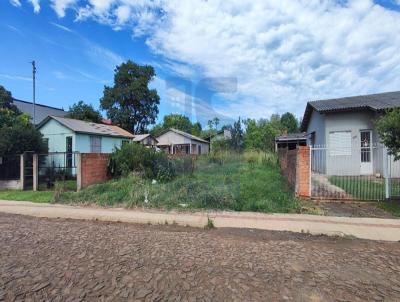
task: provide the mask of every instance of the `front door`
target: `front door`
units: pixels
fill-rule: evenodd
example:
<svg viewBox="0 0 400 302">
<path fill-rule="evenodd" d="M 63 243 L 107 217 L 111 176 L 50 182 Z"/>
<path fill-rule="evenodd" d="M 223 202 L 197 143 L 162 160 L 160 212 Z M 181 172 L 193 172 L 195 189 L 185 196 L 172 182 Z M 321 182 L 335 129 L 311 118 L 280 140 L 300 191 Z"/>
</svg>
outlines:
<svg viewBox="0 0 400 302">
<path fill-rule="evenodd" d="M 363 175 L 370 175 L 373 173 L 372 158 L 372 134 L 371 130 L 363 130 L 361 131 L 360 132 L 361 144 L 360 148 L 361 152 L 361 159 L 360 174 Z"/>
</svg>

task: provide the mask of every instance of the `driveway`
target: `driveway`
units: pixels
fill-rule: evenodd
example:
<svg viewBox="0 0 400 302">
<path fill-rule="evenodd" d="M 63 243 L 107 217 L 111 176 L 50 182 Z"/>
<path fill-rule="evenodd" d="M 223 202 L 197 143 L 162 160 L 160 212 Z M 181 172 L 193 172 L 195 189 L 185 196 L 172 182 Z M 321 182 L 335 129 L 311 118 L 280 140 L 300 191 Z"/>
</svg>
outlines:
<svg viewBox="0 0 400 302">
<path fill-rule="evenodd" d="M 34 301 L 50 300 L 55 301 L 121 301 L 125 300 L 166 301 L 381 301 L 400 301 L 400 244 L 356 239 L 334 238 L 302 234 L 245 229 L 219 229 L 205 230 L 166 225 L 155 226 L 87 221 L 39 218 L 0 213 L 0 300 L 11 301 L 17 300 Z"/>
</svg>

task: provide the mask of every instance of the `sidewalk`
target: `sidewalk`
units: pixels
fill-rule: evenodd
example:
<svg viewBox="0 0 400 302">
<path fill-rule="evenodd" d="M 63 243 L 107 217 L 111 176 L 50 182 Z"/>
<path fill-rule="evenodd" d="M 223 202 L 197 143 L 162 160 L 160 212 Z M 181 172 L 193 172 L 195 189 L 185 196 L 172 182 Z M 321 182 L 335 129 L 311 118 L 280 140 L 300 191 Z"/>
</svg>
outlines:
<svg viewBox="0 0 400 302">
<path fill-rule="evenodd" d="M 400 219 L 360 218 L 339 217 L 293 214 L 267 214 L 247 212 L 210 211 L 196 212 L 186 212 L 147 210 L 116 208 L 82 207 L 65 205 L 41 204 L 29 202 L 0 200 L 0 212 L 50 218 L 63 218 L 126 222 L 131 223 L 171 224 L 175 223 L 182 226 L 203 227 L 207 224 L 208 218 L 212 219 L 215 227 L 250 228 L 279 231 L 306 232 L 313 234 L 344 235 L 373 240 L 400 241 Z"/>
</svg>

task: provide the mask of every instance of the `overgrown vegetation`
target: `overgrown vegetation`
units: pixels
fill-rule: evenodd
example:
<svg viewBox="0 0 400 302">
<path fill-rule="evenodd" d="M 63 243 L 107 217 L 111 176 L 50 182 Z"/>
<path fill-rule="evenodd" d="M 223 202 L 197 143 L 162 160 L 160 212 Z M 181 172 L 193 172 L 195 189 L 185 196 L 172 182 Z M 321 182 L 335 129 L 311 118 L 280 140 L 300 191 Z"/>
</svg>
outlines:
<svg viewBox="0 0 400 302">
<path fill-rule="evenodd" d="M 161 208 L 171 208 L 194 209 L 198 208 L 217 209 L 229 209 L 239 211 L 282 212 L 296 212 L 299 208 L 298 201 L 294 199 L 291 191 L 280 173 L 275 155 L 258 152 L 252 152 L 244 155 L 234 154 L 215 154 L 211 156 L 202 158 L 195 162 L 195 167 L 191 174 L 178 173 L 174 179 L 164 182 L 155 182 L 148 178 L 132 173 L 117 180 L 113 180 L 104 184 L 92 186 L 78 193 L 66 192 L 59 196 L 59 202 L 76 203 L 93 203 L 110 206 L 121 205 L 129 207 L 143 206 Z"/>
<path fill-rule="evenodd" d="M 0 191 L 0 200 L 7 200 L 24 201 L 28 201 L 40 203 L 49 203 L 53 201 L 54 193 L 55 192 L 45 191 L 39 191 L 35 192 L 31 191 L 9 190 L 5 190 L 7 191 Z"/>
</svg>

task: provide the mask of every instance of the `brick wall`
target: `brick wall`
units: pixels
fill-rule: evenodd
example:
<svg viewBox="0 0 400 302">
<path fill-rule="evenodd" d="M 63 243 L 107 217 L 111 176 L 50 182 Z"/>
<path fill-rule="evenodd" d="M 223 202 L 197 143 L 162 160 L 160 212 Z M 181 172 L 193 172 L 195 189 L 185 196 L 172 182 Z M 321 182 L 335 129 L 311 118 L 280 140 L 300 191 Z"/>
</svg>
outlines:
<svg viewBox="0 0 400 302">
<path fill-rule="evenodd" d="M 79 157 L 77 171 L 78 169 L 77 178 L 78 190 L 84 188 L 93 184 L 103 183 L 110 179 L 107 173 L 107 166 L 108 162 L 109 154 L 99 153 L 81 153 Z"/>
<path fill-rule="evenodd" d="M 296 192 L 297 196 L 302 197 L 311 197 L 310 186 L 310 148 L 307 146 L 299 146 L 297 150 L 297 154 L 296 183 Z"/>
<path fill-rule="evenodd" d="M 287 179 L 290 185 L 294 188 L 296 196 L 301 197 L 310 197 L 310 151 L 309 147 L 305 146 L 299 146 L 298 148 L 293 150 L 289 150 L 285 148 L 278 149 L 278 155 L 281 169 L 282 173 Z"/>
</svg>

